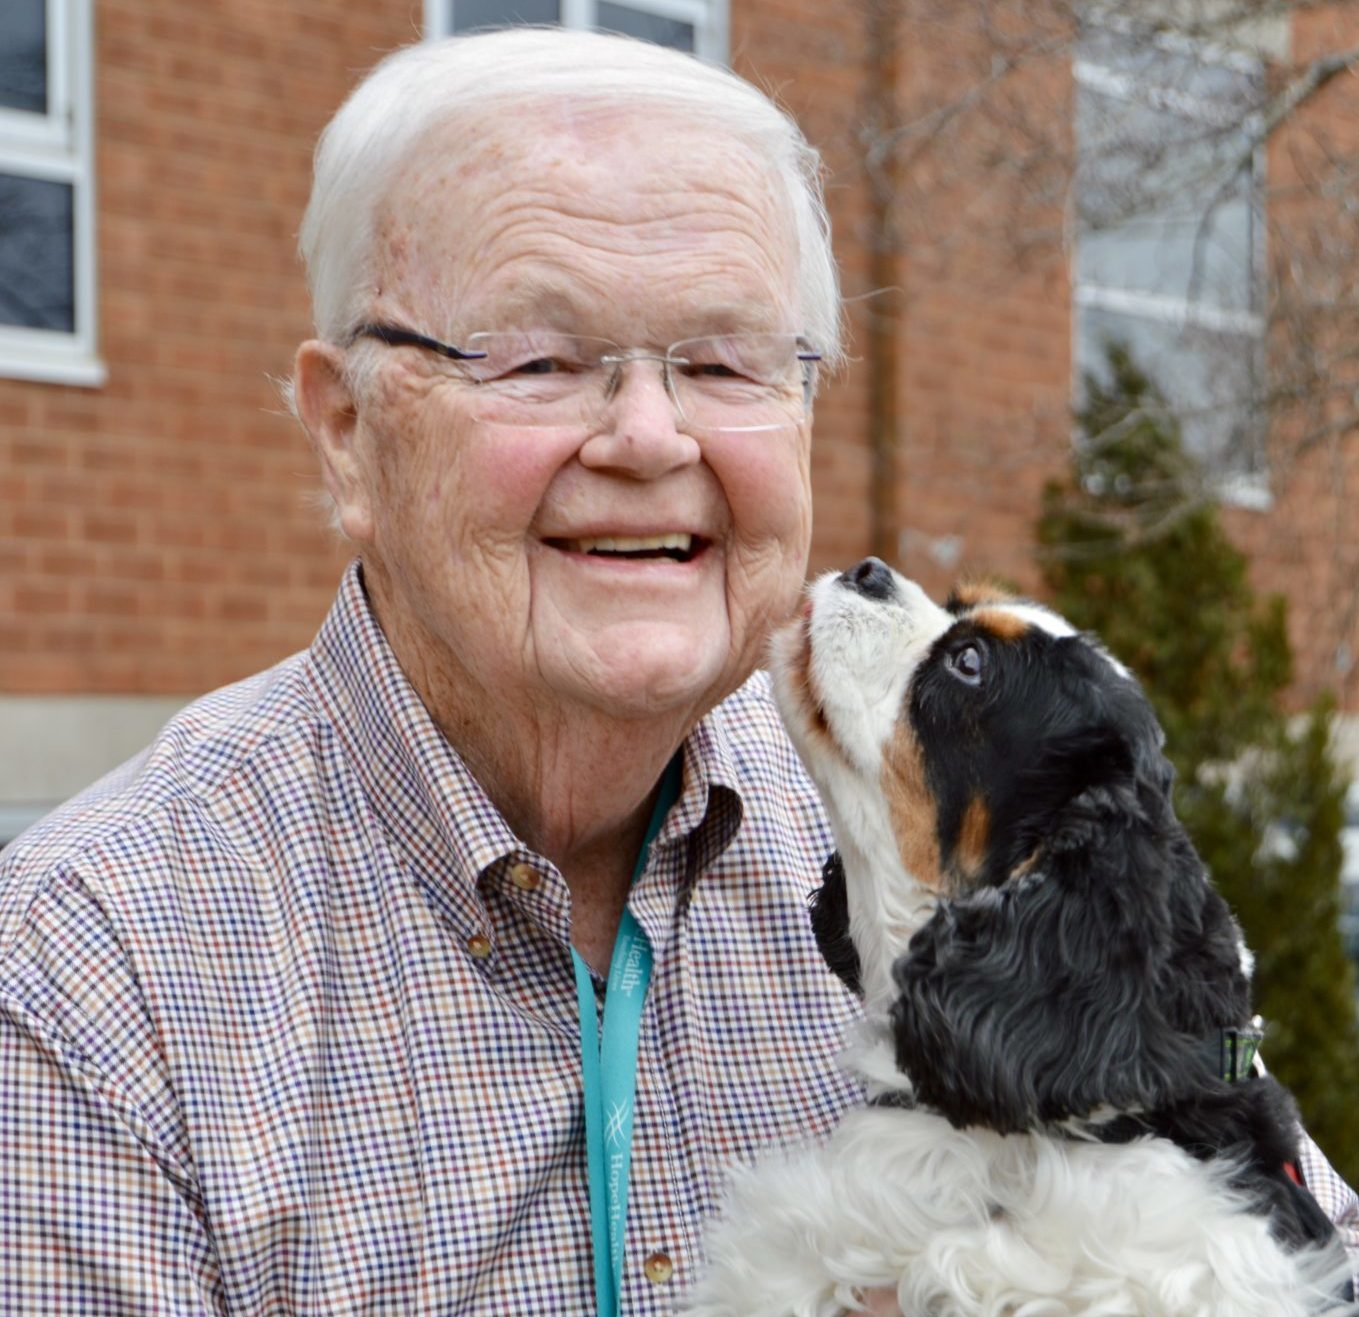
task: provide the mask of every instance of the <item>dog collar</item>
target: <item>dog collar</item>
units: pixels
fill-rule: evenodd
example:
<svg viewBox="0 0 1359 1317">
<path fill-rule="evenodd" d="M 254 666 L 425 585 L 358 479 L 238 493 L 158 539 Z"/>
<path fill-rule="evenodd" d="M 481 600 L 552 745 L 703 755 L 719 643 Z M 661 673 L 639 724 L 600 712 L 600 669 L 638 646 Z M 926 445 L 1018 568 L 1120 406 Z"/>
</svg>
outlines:
<svg viewBox="0 0 1359 1317">
<path fill-rule="evenodd" d="M 1220 1029 L 1210 1033 L 1200 1041 L 1200 1054 L 1221 1080 L 1231 1083 L 1247 1080 L 1256 1076 L 1255 1062 L 1263 1033 L 1260 1017 L 1256 1016 L 1246 1027 Z"/>
<path fill-rule="evenodd" d="M 917 1104 L 910 1090 L 885 1090 L 877 1094 L 869 1097 L 865 1103 L 870 1107 L 878 1107 L 907 1110 L 912 1110 L 916 1108 Z"/>
<path fill-rule="evenodd" d="M 1262 1019 L 1256 1015 L 1249 1026 L 1218 1029 L 1203 1037 L 1199 1043 L 1199 1054 L 1222 1081 L 1229 1083 L 1242 1082 L 1256 1077 L 1255 1061 L 1263 1035 Z M 1104 1142 L 1122 1143 L 1147 1131 L 1146 1127 L 1135 1115 L 1125 1114 L 1099 1127 L 1099 1138 Z M 908 1090 L 885 1090 L 869 1098 L 866 1105 L 879 1108 L 914 1109 L 916 1104 L 913 1094 Z"/>
</svg>

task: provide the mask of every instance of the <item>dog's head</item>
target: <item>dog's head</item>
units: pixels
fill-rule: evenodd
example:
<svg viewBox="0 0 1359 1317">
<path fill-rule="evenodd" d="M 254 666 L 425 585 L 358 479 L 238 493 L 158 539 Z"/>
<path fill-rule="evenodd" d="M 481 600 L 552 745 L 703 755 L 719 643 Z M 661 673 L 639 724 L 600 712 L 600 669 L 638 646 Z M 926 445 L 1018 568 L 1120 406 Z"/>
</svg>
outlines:
<svg viewBox="0 0 1359 1317">
<path fill-rule="evenodd" d="M 985 590 L 961 591 L 939 608 L 917 586 L 873 559 L 815 582 L 802 616 L 775 641 L 775 690 L 789 731 L 828 805 L 844 864 L 845 896 L 835 904 L 854 948 L 839 945 L 823 911 L 817 933 L 834 967 L 862 988 L 870 1014 L 894 1002 L 899 1061 L 915 1080 L 923 1049 L 933 1070 L 966 1029 L 979 1049 L 1008 1050 L 1017 1042 L 1041 1058 L 1050 1049 L 1058 1078 L 1093 1029 L 1106 1031 L 1088 1045 L 1147 1054 L 1147 1018 L 1170 1008 L 1169 1028 L 1190 1028 L 1219 1007 L 1177 1003 L 1174 960 L 1208 935 L 1214 969 L 1232 979 L 1228 996 L 1244 994 L 1238 934 L 1219 900 L 1204 934 L 1205 907 L 1216 901 L 1170 807 L 1171 769 L 1162 752 L 1162 732 L 1136 679 L 1094 640 L 1041 606 Z M 1040 1099 L 1030 1078 L 1009 1123 L 1021 1128 L 1038 1107 L 1046 1119 L 1081 1109 L 1088 1092 L 1072 1078 L 1065 1096 Z M 1105 1075 L 1097 1102 L 1135 1103 L 1151 1093 L 1143 1079 L 1110 1086 Z"/>
<path fill-rule="evenodd" d="M 831 813 L 841 851 L 856 883 L 850 902 L 853 940 L 859 952 L 867 989 L 890 986 L 889 968 L 940 897 L 956 897 L 980 886 L 997 887 L 1035 865 L 1043 847 L 1052 841 L 1057 812 L 1073 797 L 1104 779 L 1131 780 L 1136 772 L 1163 797 L 1171 779 L 1158 726 L 1135 680 L 1099 646 L 1047 609 L 982 588 L 958 593 L 940 608 L 914 583 L 872 558 L 845 573 L 825 575 L 812 586 L 803 613 L 775 642 L 775 691 L 784 720 Z"/>
</svg>

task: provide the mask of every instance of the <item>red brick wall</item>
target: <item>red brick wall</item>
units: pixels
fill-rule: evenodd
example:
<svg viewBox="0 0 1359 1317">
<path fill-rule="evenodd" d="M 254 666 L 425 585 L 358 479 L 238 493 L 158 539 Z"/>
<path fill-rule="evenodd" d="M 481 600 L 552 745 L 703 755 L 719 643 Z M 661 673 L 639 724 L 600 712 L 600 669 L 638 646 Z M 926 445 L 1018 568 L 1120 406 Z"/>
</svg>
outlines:
<svg viewBox="0 0 1359 1317">
<path fill-rule="evenodd" d="M 813 461 L 816 515 L 811 571 L 846 565 L 869 551 L 871 493 L 869 327 L 875 317 L 895 339 L 899 374 L 895 398 L 897 563 L 935 591 L 946 590 L 960 572 L 998 574 L 1035 588 L 1028 548 L 1043 482 L 1065 454 L 1071 376 L 1070 293 L 1059 218 L 1029 206 L 1029 221 L 1049 228 L 1025 253 L 1018 273 L 1009 193 L 978 201 L 974 179 L 984 175 L 980 160 L 997 146 L 994 123 L 963 123 L 938 158 L 914 159 L 902 195 L 931 194 L 932 215 L 896 214 L 889 242 L 896 258 L 890 287 L 877 287 L 870 252 L 875 239 L 864 166 L 864 126 L 872 120 L 866 65 L 870 49 L 866 4 L 826 6 L 807 0 L 762 0 L 733 7 L 733 66 L 779 96 L 824 154 L 829 172 L 828 194 L 848 304 L 851 362 L 818 404 Z M 957 25 L 903 23 L 898 32 L 899 111 L 908 120 L 951 95 L 991 57 L 975 43 L 975 17 L 963 15 Z M 1063 60 L 1040 62 L 1005 89 L 1005 95 L 1044 105 L 1061 120 L 1069 113 L 1070 65 Z M 975 169 L 961 190 L 939 175 L 969 152 Z"/>
<path fill-rule="evenodd" d="M 340 562 L 304 498 L 314 482 L 305 440 L 280 410 L 267 376 L 285 374 L 309 320 L 293 240 L 308 186 L 311 144 L 352 81 L 354 68 L 411 33 L 407 4 L 337 5 L 321 0 L 198 0 L 97 0 L 94 60 L 100 349 L 109 371 L 107 385 L 94 389 L 0 380 L 0 690 L 11 692 L 194 692 L 269 664 L 308 641 L 333 590 Z"/>
<path fill-rule="evenodd" d="M 1359 216 L 1353 208 L 1353 180 L 1334 187 L 1343 177 L 1343 162 L 1359 160 L 1359 83 L 1351 73 L 1333 79 L 1275 137 L 1268 152 L 1269 246 L 1274 266 L 1282 266 L 1282 298 L 1316 320 L 1313 388 L 1319 396 L 1330 390 L 1327 406 L 1284 411 L 1274 429 L 1271 487 L 1276 503 L 1268 514 L 1241 512 L 1230 520 L 1238 539 L 1251 554 L 1256 585 L 1287 597 L 1297 679 L 1294 694 L 1300 703 L 1325 688 L 1336 692 L 1351 712 L 1359 705 L 1359 574 L 1359 451 L 1353 419 L 1359 412 L 1359 364 L 1355 357 L 1359 287 Z M 1313 58 L 1359 46 L 1359 12 L 1344 4 L 1315 10 L 1300 9 L 1294 18 L 1292 60 L 1298 70 Z M 1273 330 L 1272 349 L 1286 378 L 1296 378 L 1299 359 L 1295 333 L 1282 323 Z M 1327 429 L 1349 418 L 1349 429 Z"/>
<path fill-rule="evenodd" d="M 936 595 L 967 574 L 999 577 L 1032 592 L 1038 584 L 1029 548 L 1045 479 L 1062 467 L 1068 450 L 1071 379 L 1071 299 L 1061 206 L 1066 175 L 1050 144 L 1070 120 L 1071 72 L 1065 45 L 1054 58 L 1031 58 L 993 86 L 977 110 L 959 115 L 932 138 L 907 138 L 900 184 L 903 201 L 896 222 L 905 256 L 901 335 L 900 563 Z M 903 121 L 918 122 L 990 76 L 995 50 L 971 6 L 907 5 L 907 13 L 928 9 L 930 19 L 910 25 L 901 93 Z M 1021 127 L 1030 120 L 1046 145 L 1037 153 Z M 1022 11 L 1039 22 L 1040 6 Z"/>
<path fill-rule="evenodd" d="M 855 299 L 871 288 L 867 242 L 868 216 L 857 133 L 864 111 L 864 17 L 860 4 L 832 5 L 811 0 L 735 0 L 731 15 L 731 61 L 735 70 L 755 82 L 795 115 L 808 137 L 822 151 L 827 171 L 827 198 L 841 266 L 842 292 Z M 868 522 L 865 514 L 869 485 L 867 372 L 859 359 L 830 379 L 817 402 L 812 463 L 815 509 L 812 573 L 856 561 L 868 552 Z M 853 312 L 848 319 L 850 354 L 862 357 L 862 315 Z"/>
<path fill-rule="evenodd" d="M 195 693 L 265 666 L 306 643 L 324 612 L 343 560 L 307 499 L 316 486 L 313 458 L 270 387 L 310 328 L 293 239 L 306 197 L 313 140 L 363 67 L 419 31 L 419 0 L 345 5 L 329 0 L 96 0 L 96 136 L 100 345 L 110 376 L 101 390 L 0 380 L 0 692 Z M 789 105 L 824 152 L 856 359 L 819 401 L 812 468 L 817 501 L 813 571 L 852 562 L 870 547 L 868 316 L 884 316 L 897 340 L 898 563 L 937 592 L 963 573 L 991 573 L 1036 588 L 1030 542 L 1043 482 L 1066 457 L 1071 366 L 1070 291 L 1060 205 L 1038 159 L 1019 180 L 1012 165 L 1024 157 L 1023 117 L 1069 122 L 1070 68 L 1064 57 L 1036 63 L 1004 84 L 997 112 L 960 121 L 942 151 L 912 159 L 904 184 L 912 200 L 897 217 L 896 293 L 872 301 L 871 222 L 862 166 L 866 45 L 864 7 L 807 0 L 734 0 L 731 39 L 733 64 Z M 1260 583 L 1290 592 L 1305 691 L 1326 678 L 1336 642 L 1315 640 L 1322 622 L 1355 640 L 1355 614 L 1335 615 L 1359 577 L 1348 492 L 1355 473 L 1336 453 L 1321 453 L 1281 491 L 1278 514 L 1236 519 L 1257 554 Z M 899 93 L 908 116 L 937 103 L 979 67 L 964 23 L 915 27 L 902 51 Z M 1334 132 L 1359 125 L 1352 78 L 1315 108 Z M 1299 29 L 1299 49 L 1356 40 L 1322 12 Z M 963 157 L 996 169 L 948 172 Z M 1338 530 L 1324 548 L 1317 525 Z M 996 181 L 979 195 L 977 176 Z"/>
</svg>

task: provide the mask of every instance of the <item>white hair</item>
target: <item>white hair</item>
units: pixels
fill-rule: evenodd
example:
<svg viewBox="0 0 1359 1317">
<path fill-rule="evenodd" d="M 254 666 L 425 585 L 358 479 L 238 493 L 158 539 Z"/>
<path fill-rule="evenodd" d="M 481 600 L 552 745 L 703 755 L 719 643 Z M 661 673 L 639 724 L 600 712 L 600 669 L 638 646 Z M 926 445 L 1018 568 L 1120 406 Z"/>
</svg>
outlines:
<svg viewBox="0 0 1359 1317">
<path fill-rule="evenodd" d="M 727 70 L 682 53 L 623 36 L 549 28 L 515 28 L 411 45 L 384 58 L 348 97 L 321 136 L 315 155 L 313 187 L 299 236 L 319 337 L 343 344 L 365 314 L 376 271 L 376 217 L 402 166 L 432 130 L 466 121 L 469 140 L 485 123 L 488 108 L 527 107 L 565 98 L 596 104 L 678 108 L 751 148 L 786 192 L 796 234 L 801 327 L 832 367 L 842 358 L 839 289 L 822 189 L 820 158 L 791 117 L 754 86 Z"/>
</svg>

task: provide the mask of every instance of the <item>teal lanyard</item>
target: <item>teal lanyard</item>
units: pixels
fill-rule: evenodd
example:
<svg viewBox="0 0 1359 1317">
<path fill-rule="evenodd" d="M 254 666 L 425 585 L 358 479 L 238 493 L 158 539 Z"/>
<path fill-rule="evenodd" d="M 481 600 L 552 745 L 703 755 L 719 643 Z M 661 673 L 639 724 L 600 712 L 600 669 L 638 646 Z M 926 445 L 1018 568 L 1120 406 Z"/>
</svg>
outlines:
<svg viewBox="0 0 1359 1317">
<path fill-rule="evenodd" d="M 638 1047 L 644 1000 L 652 969 L 652 953 L 647 937 L 629 910 L 624 908 L 610 962 L 602 1029 L 598 1027 L 595 995 L 589 969 L 579 954 L 572 950 L 580 1019 L 587 1156 L 596 1297 L 599 1317 L 617 1317 L 620 1301 Z M 650 848 L 680 790 L 681 757 L 678 752 L 666 769 L 633 875 L 634 884 L 645 869 Z"/>
</svg>

